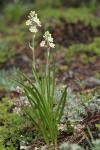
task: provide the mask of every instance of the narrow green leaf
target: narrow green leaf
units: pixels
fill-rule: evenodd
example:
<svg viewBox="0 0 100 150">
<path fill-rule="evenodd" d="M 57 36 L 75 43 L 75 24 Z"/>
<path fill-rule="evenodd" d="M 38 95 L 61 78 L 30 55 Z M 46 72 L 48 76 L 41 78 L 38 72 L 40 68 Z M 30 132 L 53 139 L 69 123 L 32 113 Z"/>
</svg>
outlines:
<svg viewBox="0 0 100 150">
<path fill-rule="evenodd" d="M 66 87 L 64 91 L 65 92 L 63 92 L 59 103 L 56 111 L 55 117 L 59 119 L 56 120 L 58 120 L 58 124 L 59 122 L 62 114 L 62 110 L 63 111 L 66 100 Z"/>
</svg>

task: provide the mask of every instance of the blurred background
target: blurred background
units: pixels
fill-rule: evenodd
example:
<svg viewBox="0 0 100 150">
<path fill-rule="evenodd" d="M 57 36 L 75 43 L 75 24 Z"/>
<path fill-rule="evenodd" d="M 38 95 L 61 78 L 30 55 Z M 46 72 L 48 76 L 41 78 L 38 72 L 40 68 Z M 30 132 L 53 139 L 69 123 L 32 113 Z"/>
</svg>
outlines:
<svg viewBox="0 0 100 150">
<path fill-rule="evenodd" d="M 79 85 L 81 88 L 85 88 L 89 89 L 94 88 L 100 86 L 100 5 L 99 0 L 55 0 L 0 0 L 0 89 L 1 93 L 0 97 L 4 96 L 4 91 L 8 92 L 14 91 L 16 84 L 8 78 L 16 75 L 16 68 L 31 76 L 31 69 L 29 65 L 28 61 L 26 57 L 27 56 L 31 58 L 32 53 L 29 47 L 29 42 L 31 42 L 32 35 L 28 29 L 25 24 L 28 15 L 31 10 L 35 10 L 42 23 L 42 27 L 39 30 L 39 32 L 36 37 L 35 47 L 36 59 L 37 70 L 39 71 L 39 65 L 41 62 L 45 65 L 45 49 L 40 49 L 39 44 L 42 40 L 42 36 L 45 30 L 49 30 L 53 37 L 56 45 L 54 52 L 56 61 L 57 71 L 57 82 L 60 83 L 67 84 L 76 90 L 79 90 Z"/>
<path fill-rule="evenodd" d="M 100 57 L 100 0 L 0 0 L 0 111 L 0 150 L 9 150 L 30 149 L 37 146 L 42 146 L 45 144 L 42 137 L 38 134 L 36 134 L 40 132 L 35 132 L 35 126 L 23 112 L 24 109 L 31 111 L 30 106 L 28 107 L 27 99 L 24 95 L 21 89 L 16 82 L 11 79 L 18 79 L 18 75 L 16 70 L 20 70 L 28 77 L 30 77 L 34 82 L 33 77 L 29 63 L 28 58 L 32 59 L 32 52 L 29 46 L 32 40 L 32 34 L 26 24 L 30 11 L 36 11 L 40 20 L 42 25 L 39 29 L 39 31 L 36 35 L 35 44 L 35 50 L 36 68 L 39 74 L 40 79 L 41 81 L 41 75 L 43 72 L 44 66 L 46 62 L 46 48 L 40 48 L 39 44 L 43 39 L 43 35 L 45 31 L 50 31 L 56 45 L 55 49 L 51 50 L 51 54 L 53 52 L 55 57 L 56 71 L 57 74 L 56 79 L 57 85 L 55 90 L 55 94 L 54 109 L 58 102 L 63 88 L 66 84 L 68 88 L 67 101 L 65 109 L 65 114 L 62 118 L 61 127 L 62 128 L 59 133 L 60 136 L 58 144 L 59 146 L 62 142 L 77 143 L 82 146 L 86 147 L 88 142 L 92 145 L 91 140 L 92 142 L 91 134 L 94 139 L 99 138 L 100 118 Z M 93 143 L 99 144 L 99 140 Z M 70 116 L 72 116 L 72 122 L 69 121 L 71 120 Z M 51 68 L 51 75 L 52 73 L 52 66 Z M 89 137 L 88 139 L 85 137 Z M 87 125 L 89 128 L 88 130 Z"/>
</svg>

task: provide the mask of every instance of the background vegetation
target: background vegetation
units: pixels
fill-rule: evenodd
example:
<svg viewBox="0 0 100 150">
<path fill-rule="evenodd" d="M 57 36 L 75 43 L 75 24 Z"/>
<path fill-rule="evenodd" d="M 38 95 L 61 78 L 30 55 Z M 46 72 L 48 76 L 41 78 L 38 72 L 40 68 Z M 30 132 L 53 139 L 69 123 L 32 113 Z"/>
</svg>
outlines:
<svg viewBox="0 0 100 150">
<path fill-rule="evenodd" d="M 57 83 L 55 95 L 54 94 L 55 100 L 54 105 L 56 106 L 59 102 L 60 97 L 63 89 L 63 86 L 67 85 L 68 89 L 67 101 L 63 116 L 59 128 L 59 132 L 58 147 L 54 148 L 55 147 L 50 146 L 53 148 L 45 147 L 48 149 L 56 149 L 58 148 L 62 150 L 69 148 L 73 150 L 73 145 L 71 147 L 66 141 L 72 143 L 79 144 L 79 146 L 74 144 L 74 148 L 76 145 L 76 150 L 81 149 L 89 149 L 91 146 L 91 149 L 99 150 L 100 144 L 99 132 L 100 130 L 100 71 L 100 4 L 99 0 L 89 0 L 87 3 L 87 0 L 82 1 L 78 0 L 10 0 L 1 0 L 0 3 L 0 150 L 13 150 L 26 149 L 30 147 L 34 149 L 37 147 L 44 148 L 41 146 L 45 145 L 43 138 L 40 133 L 35 130 L 35 127 L 30 120 L 22 110 L 22 106 L 27 107 L 27 98 L 23 95 L 22 90 L 11 78 L 19 78 L 17 75 L 16 70 L 19 70 L 27 74 L 29 78 L 33 79 L 31 69 L 27 57 L 32 58 L 32 54 L 29 47 L 29 44 L 31 41 L 32 34 L 28 30 L 25 23 L 27 19 L 27 16 L 31 10 L 35 10 L 43 25 L 39 30 L 40 31 L 36 38 L 35 46 L 36 58 L 36 68 L 38 72 L 41 80 L 41 72 L 39 68 L 39 64 L 45 64 L 45 49 L 39 47 L 39 43 L 41 42 L 42 38 L 42 34 L 45 30 L 49 30 L 53 37 L 56 47 L 54 51 L 57 77 L 56 80 Z M 64 145 L 61 144 L 65 141 Z M 23 79 L 24 83 L 26 81 Z"/>
</svg>

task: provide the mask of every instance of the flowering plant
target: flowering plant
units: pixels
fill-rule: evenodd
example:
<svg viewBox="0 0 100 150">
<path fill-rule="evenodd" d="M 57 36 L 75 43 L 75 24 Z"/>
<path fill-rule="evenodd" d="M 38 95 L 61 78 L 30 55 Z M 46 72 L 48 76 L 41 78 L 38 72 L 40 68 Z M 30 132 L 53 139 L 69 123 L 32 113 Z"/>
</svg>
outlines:
<svg viewBox="0 0 100 150">
<path fill-rule="evenodd" d="M 35 78 L 35 83 L 23 74 L 24 73 L 19 72 L 20 76 L 24 78 L 27 82 L 28 81 L 31 86 L 27 85 L 22 81 L 16 81 L 23 87 L 24 91 L 24 92 L 28 99 L 32 112 L 29 111 L 31 110 L 25 109 L 24 109 L 27 114 L 33 122 L 36 127 L 37 130 L 40 131 L 41 135 L 42 135 L 46 143 L 49 144 L 50 142 L 54 142 L 52 143 L 57 144 L 58 132 L 58 125 L 60 122 L 63 112 L 66 100 L 66 87 L 65 89 L 55 110 L 55 107 L 54 102 L 55 84 L 55 69 L 54 56 L 53 59 L 53 74 L 51 79 L 50 66 L 50 48 L 54 48 L 55 46 L 54 42 L 53 44 L 53 39 L 48 31 L 46 31 L 43 37 L 44 39 L 45 40 L 40 43 L 40 46 L 43 46 L 47 48 L 47 63 L 45 69 L 45 70 L 42 74 L 41 81 L 37 72 L 36 71 L 35 64 L 33 64 L 35 61 L 34 57 L 33 59 L 33 63 L 31 64 L 34 78 Z M 35 37 L 36 32 L 38 32 L 37 26 L 40 26 L 41 24 L 34 11 L 31 11 L 29 18 L 29 20 L 25 24 L 30 26 L 30 29 L 29 30 L 33 33 L 33 37 Z M 34 54 L 34 44 L 31 48 Z"/>
</svg>

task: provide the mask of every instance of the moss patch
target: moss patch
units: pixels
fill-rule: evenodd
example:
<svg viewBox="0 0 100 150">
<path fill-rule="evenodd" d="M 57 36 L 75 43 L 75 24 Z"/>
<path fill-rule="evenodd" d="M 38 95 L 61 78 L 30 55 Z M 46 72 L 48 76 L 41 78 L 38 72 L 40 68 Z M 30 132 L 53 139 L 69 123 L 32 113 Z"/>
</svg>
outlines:
<svg viewBox="0 0 100 150">
<path fill-rule="evenodd" d="M 66 53 L 66 58 L 67 62 L 71 62 L 72 60 L 72 59 L 77 52 L 81 51 L 81 53 L 91 53 L 91 55 L 89 59 L 91 60 L 89 61 L 95 61 L 95 56 L 94 58 L 93 54 L 97 56 L 100 56 L 100 43 L 99 45 L 100 41 L 100 37 L 96 37 L 98 38 L 95 38 L 93 42 L 89 44 L 75 44 L 69 47 L 68 51 Z M 86 58 L 88 59 L 86 55 L 86 54 L 82 55 L 81 56 L 82 60 L 81 58 L 82 61 L 85 57 Z"/>
<path fill-rule="evenodd" d="M 56 21 L 60 22 L 58 20 L 59 18 L 63 18 L 67 23 L 77 23 L 79 21 L 84 22 L 85 25 L 91 25 L 92 27 L 96 27 L 100 25 L 100 19 L 95 17 L 92 13 L 90 9 L 85 7 L 80 8 L 76 8 L 62 9 L 58 8 L 60 9 L 49 8 L 51 7 L 48 8 L 48 7 L 44 9 L 37 9 L 38 14 L 41 16 L 43 22 L 44 21 L 45 23 L 46 18 L 47 20 L 49 15 L 49 18 L 56 19 Z"/>
</svg>

